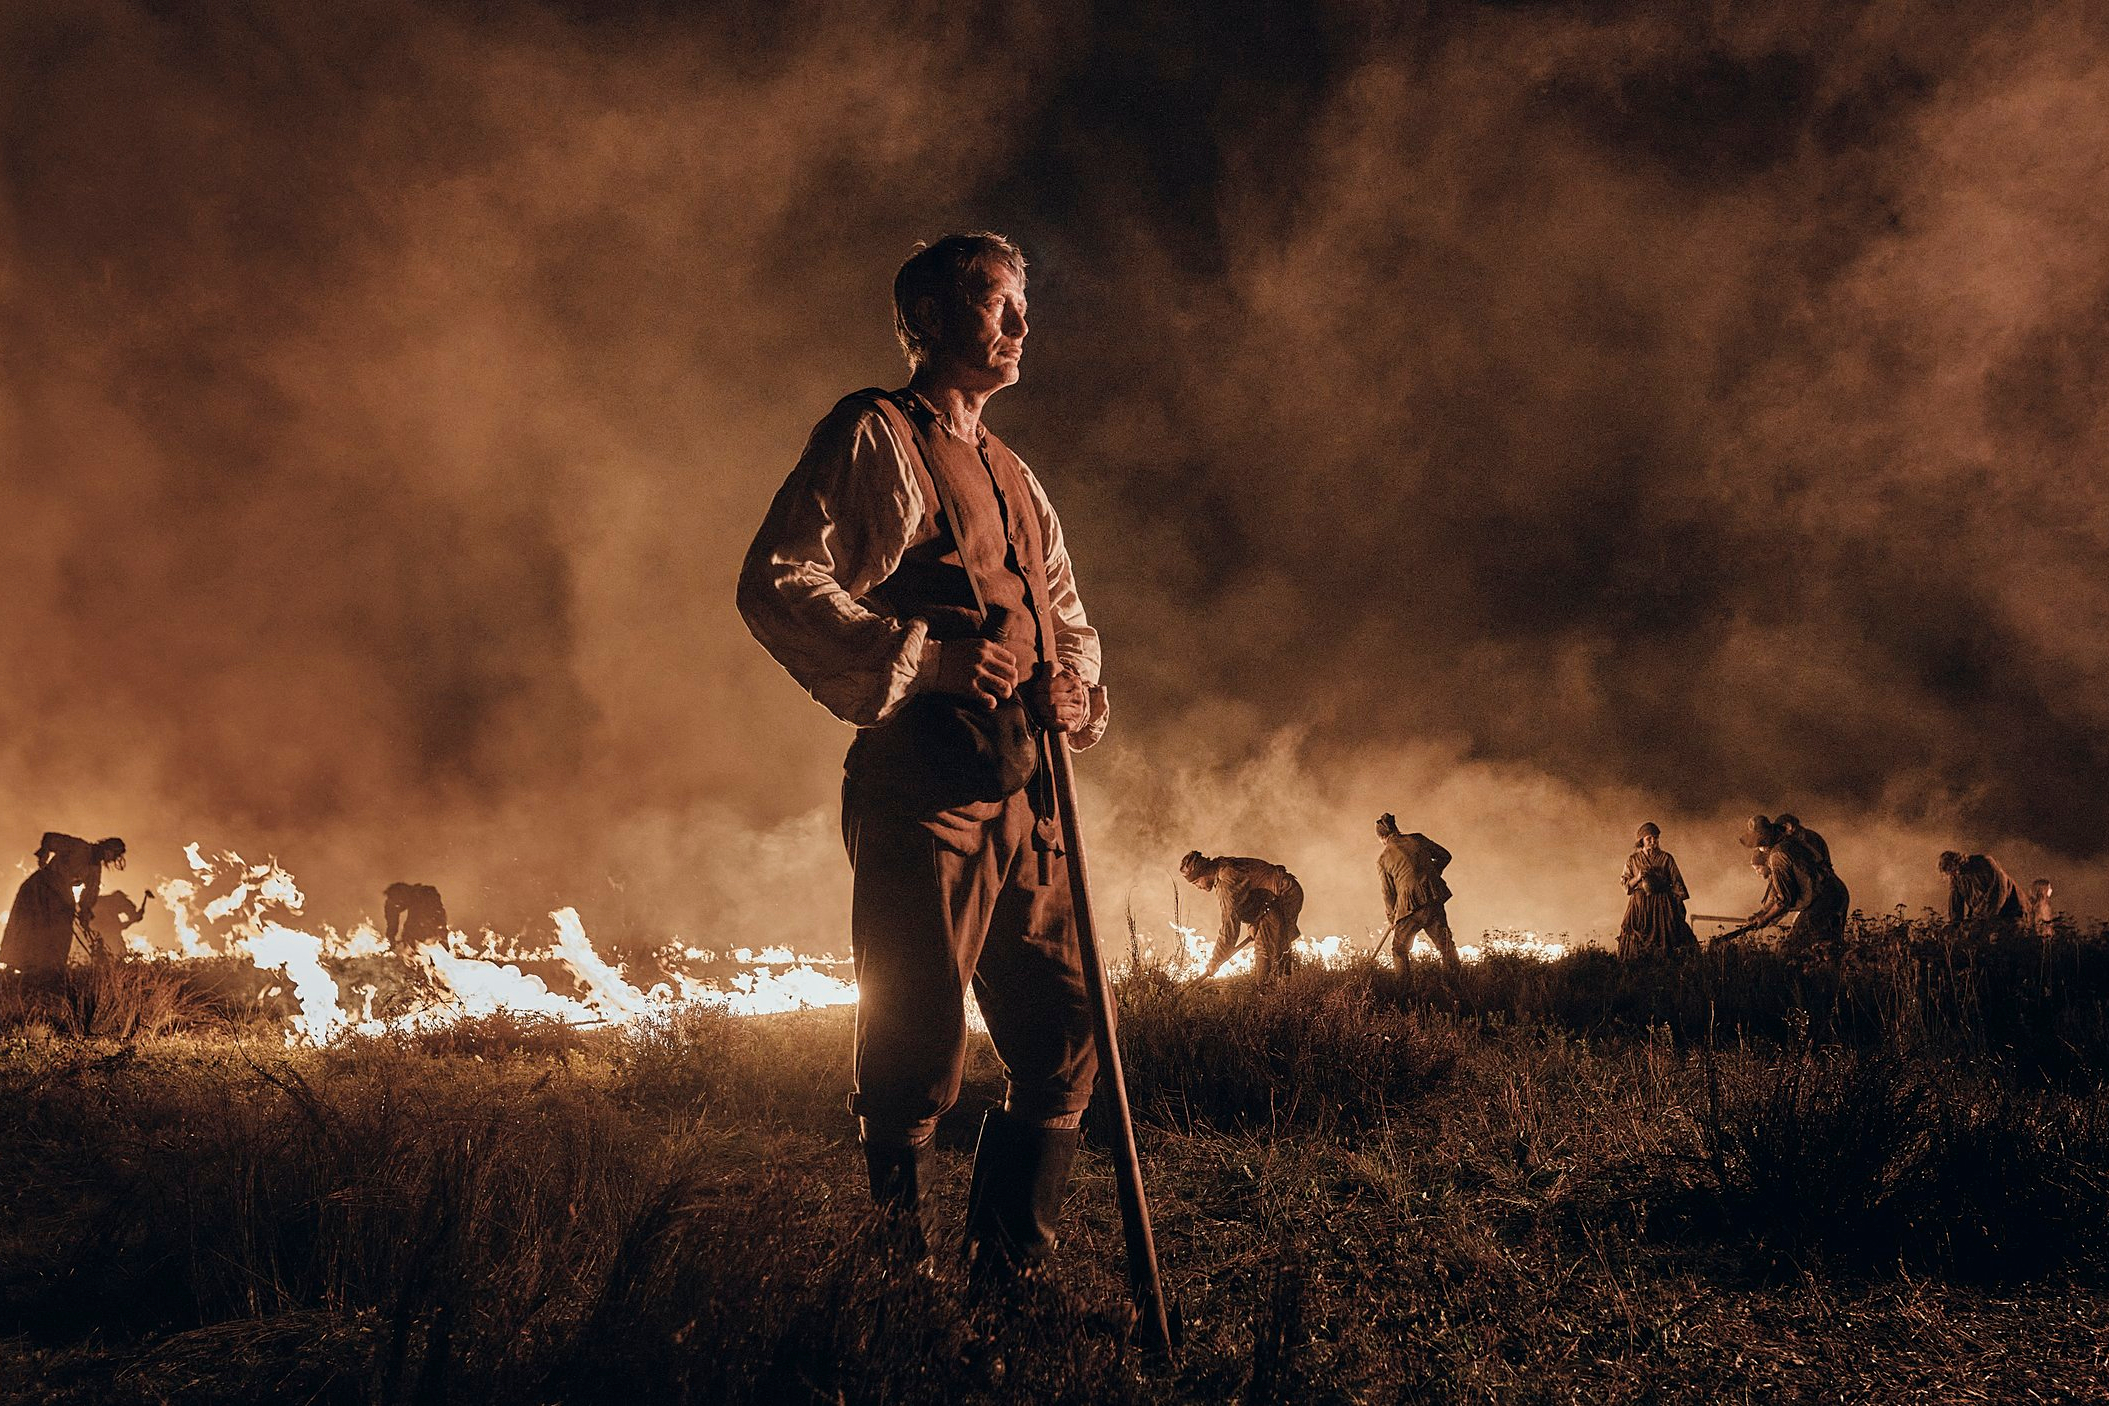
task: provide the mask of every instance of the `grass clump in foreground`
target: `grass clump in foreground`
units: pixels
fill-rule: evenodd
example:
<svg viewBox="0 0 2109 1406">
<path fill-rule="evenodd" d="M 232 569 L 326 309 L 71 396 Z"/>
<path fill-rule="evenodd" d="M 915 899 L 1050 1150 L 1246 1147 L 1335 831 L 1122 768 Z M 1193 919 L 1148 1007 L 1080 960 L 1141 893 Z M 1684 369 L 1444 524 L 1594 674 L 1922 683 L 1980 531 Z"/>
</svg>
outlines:
<svg viewBox="0 0 2109 1406">
<path fill-rule="evenodd" d="M 1595 1401 L 2091 1399 L 2108 1335 L 2109 1113 L 2100 1082 L 2109 963 L 2091 934 L 2045 949 L 1957 947 L 1886 931 L 1846 968 L 1809 974 L 1756 951 L 1656 967 L 1579 954 L 1555 963 L 1485 962 L 1450 982 L 1433 969 L 1310 971 L 1263 993 L 1244 980 L 1186 988 L 1146 969 L 1123 982 L 1123 1042 L 1167 1274 L 1189 1323 L 1178 1362 L 1155 1363 L 1130 1342 L 1110 1167 L 1091 1147 L 1081 1161 L 1056 1278 L 1004 1309 L 966 1306 L 954 1235 L 927 1269 L 903 1264 L 873 1224 L 846 1112 L 848 1011 L 744 1021 L 695 1009 L 629 1031 L 584 1031 L 506 1018 L 304 1052 L 229 1020 L 113 1033 L 0 1006 L 0 1398 L 57 1402 L 240 1401 Z M 944 1130 L 937 1198 L 957 1226 L 975 1113 L 998 1085 L 984 1044 L 959 1118 Z"/>
</svg>

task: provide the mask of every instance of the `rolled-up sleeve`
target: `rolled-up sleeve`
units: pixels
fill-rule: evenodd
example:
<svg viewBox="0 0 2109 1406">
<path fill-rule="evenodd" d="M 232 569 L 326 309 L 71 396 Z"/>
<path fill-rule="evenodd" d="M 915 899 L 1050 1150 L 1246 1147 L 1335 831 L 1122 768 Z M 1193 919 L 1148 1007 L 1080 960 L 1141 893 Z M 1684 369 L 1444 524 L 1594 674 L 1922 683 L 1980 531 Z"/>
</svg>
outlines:
<svg viewBox="0 0 2109 1406">
<path fill-rule="evenodd" d="M 925 507 L 913 470 L 879 409 L 852 397 L 817 425 L 798 463 L 777 493 L 744 560 L 737 591 L 738 610 L 758 642 L 820 703 L 846 722 L 869 727 L 890 717 L 919 686 L 926 663 L 927 624 L 920 620 L 897 620 L 871 611 L 861 601 L 894 571 L 924 525 Z"/>
<path fill-rule="evenodd" d="M 1073 569 L 1059 521 L 1045 490 L 1031 470 L 1021 464 L 1038 519 L 1045 553 L 1050 615 L 1054 620 L 1056 660 L 1089 686 L 1089 716 L 1084 728 L 1068 735 L 1072 750 L 1083 750 L 1099 741 L 1106 730 L 1109 714 L 1106 690 L 1102 683 L 1102 652 L 1098 633 L 1089 623 L 1076 586 Z"/>
</svg>

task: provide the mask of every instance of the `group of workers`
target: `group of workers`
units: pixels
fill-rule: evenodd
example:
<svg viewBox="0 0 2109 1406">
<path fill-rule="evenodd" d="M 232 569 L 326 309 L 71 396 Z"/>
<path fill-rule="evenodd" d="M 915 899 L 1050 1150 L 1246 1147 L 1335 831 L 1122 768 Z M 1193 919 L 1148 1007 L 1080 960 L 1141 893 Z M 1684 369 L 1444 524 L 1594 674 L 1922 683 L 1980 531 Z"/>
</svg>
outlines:
<svg viewBox="0 0 2109 1406">
<path fill-rule="evenodd" d="M 13 972 L 44 976 L 64 972 L 76 946 L 91 963 L 111 956 L 111 937 L 121 952 L 125 932 L 144 918 L 145 910 L 126 893 L 102 891 L 102 870 L 125 868 L 127 849 L 122 838 L 109 837 L 93 842 L 58 832 L 45 832 L 35 854 L 35 867 L 18 888 L 0 936 L 0 965 Z M 396 952 L 408 954 L 423 943 L 446 940 L 447 916 L 438 891 L 429 885 L 394 883 L 384 892 L 384 932 Z"/>
<path fill-rule="evenodd" d="M 1192 850 L 1180 862 L 1181 876 L 1198 888 L 1215 894 L 1221 907 L 1218 937 L 1203 977 L 1211 977 L 1248 943 L 1255 949 L 1254 971 L 1263 983 L 1286 972 L 1294 962 L 1293 946 L 1300 934 L 1297 921 L 1305 896 L 1296 876 L 1279 863 L 1248 857 L 1211 857 Z M 1440 845 L 1420 832 L 1400 832 L 1395 816 L 1387 812 L 1375 821 L 1380 844 L 1378 867 L 1393 958 L 1403 971 L 1416 938 L 1424 932 L 1435 947 L 1446 969 L 1455 972 L 1461 964 L 1445 907 L 1452 893 L 1443 875 L 1453 856 Z"/>
<path fill-rule="evenodd" d="M 1833 866 L 1829 844 L 1792 814 L 1751 816 L 1740 838 L 1766 888 L 1758 910 L 1711 941 L 1726 943 L 1773 924 L 1788 924 L 1779 948 L 1803 960 L 1837 956 L 1843 949 L 1851 895 Z M 1249 857 L 1212 857 L 1193 850 L 1179 862 L 1184 879 L 1219 898 L 1220 922 L 1216 944 L 1201 977 L 1211 977 L 1248 944 L 1254 948 L 1254 972 L 1263 983 L 1290 969 L 1305 892 L 1295 875 L 1280 863 Z M 1426 933 L 1447 971 L 1457 971 L 1460 958 L 1445 909 L 1452 892 L 1443 875 L 1453 856 L 1420 832 L 1402 833 L 1389 812 L 1377 819 L 1378 868 L 1392 958 L 1403 971 L 1416 938 Z M 1673 855 L 1661 845 L 1661 827 L 1650 821 L 1639 826 L 1620 879 L 1628 898 L 1616 942 L 1620 957 L 1693 954 L 1700 947 L 1687 910 L 1690 891 Z M 1949 881 L 1948 919 L 1979 934 L 2024 930 L 2048 936 L 2056 920 L 2051 881 L 2038 878 L 2026 895 L 1991 856 L 1947 851 L 1937 865 Z"/>
</svg>

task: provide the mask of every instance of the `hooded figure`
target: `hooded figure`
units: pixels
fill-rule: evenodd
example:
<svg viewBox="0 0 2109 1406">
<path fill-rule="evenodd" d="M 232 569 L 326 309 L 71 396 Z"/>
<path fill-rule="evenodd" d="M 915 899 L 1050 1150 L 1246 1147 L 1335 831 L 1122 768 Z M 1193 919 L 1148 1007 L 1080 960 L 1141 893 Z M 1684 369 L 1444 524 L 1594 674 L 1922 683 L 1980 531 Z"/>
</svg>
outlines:
<svg viewBox="0 0 2109 1406">
<path fill-rule="evenodd" d="M 1988 855 L 1946 851 L 1938 859 L 1938 870 L 1948 877 L 1950 888 L 1948 914 L 1951 922 L 1985 927 L 2016 925 L 2027 916 L 2026 905 L 2015 883 L 2003 868 Z"/>
<path fill-rule="evenodd" d="M 0 961 L 19 972 L 53 974 L 64 971 L 77 924 L 93 956 L 104 956 L 102 940 L 93 924 L 103 866 L 124 867 L 125 843 L 113 836 L 91 843 L 73 836 L 49 831 L 42 836 L 36 855 L 38 868 L 18 887 L 0 943 Z M 81 888 L 77 901 L 72 890 Z"/>
<path fill-rule="evenodd" d="M 1180 874 L 1198 888 L 1216 893 L 1221 907 L 1221 923 L 1216 947 L 1203 978 L 1210 977 L 1244 945 L 1248 938 L 1256 947 L 1255 973 L 1263 984 L 1293 967 L 1293 943 L 1300 934 L 1298 920 L 1305 896 L 1297 878 L 1283 866 L 1259 859 L 1239 857 L 1210 858 L 1192 850 L 1181 860 Z"/>
<path fill-rule="evenodd" d="M 1380 815 L 1375 826 L 1383 845 L 1377 858 L 1394 960 L 1401 972 L 1405 971 L 1415 936 L 1425 931 L 1436 948 L 1447 971 L 1456 973 L 1462 968 L 1444 905 L 1453 894 L 1442 875 L 1452 857 L 1446 849 L 1419 832 L 1401 833 L 1392 814 Z"/>
<path fill-rule="evenodd" d="M 1697 940 L 1685 914 L 1689 893 L 1673 856 L 1659 846 L 1660 830 L 1652 821 L 1640 826 L 1623 870 L 1622 883 L 1630 896 L 1617 941 L 1621 958 L 1663 953 L 1682 954 L 1697 951 Z"/>
</svg>

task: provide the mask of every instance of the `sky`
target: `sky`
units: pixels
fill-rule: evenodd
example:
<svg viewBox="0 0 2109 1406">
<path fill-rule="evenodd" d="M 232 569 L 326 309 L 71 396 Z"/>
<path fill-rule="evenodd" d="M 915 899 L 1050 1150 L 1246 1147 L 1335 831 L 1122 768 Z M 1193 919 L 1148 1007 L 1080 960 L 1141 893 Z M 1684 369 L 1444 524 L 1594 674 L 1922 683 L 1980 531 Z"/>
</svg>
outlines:
<svg viewBox="0 0 2109 1406">
<path fill-rule="evenodd" d="M 44 829 L 129 839 L 132 887 L 178 869 L 182 843 L 279 856 L 333 921 L 373 912 L 390 880 L 438 883 L 457 923 L 513 929 L 563 902 L 620 937 L 843 950 L 848 881 L 834 813 L 847 734 L 750 639 L 732 607 L 738 559 L 810 428 L 848 390 L 905 380 L 887 306 L 892 274 L 917 241 L 965 227 L 1003 230 L 1029 256 L 1033 325 L 1020 384 L 990 402 L 986 419 L 1049 486 L 1105 649 L 1114 726 L 1079 766 L 1100 902 L 1152 935 L 1208 906 L 1174 871 L 1187 848 L 1285 861 L 1305 880 L 1307 930 L 1365 935 L 1380 922 L 1371 820 L 1385 810 L 1450 847 L 1458 928 L 1615 929 L 1633 827 L 1659 821 L 1705 912 L 1746 913 L 1759 897 L 1735 838 L 1747 814 L 1791 809 L 1828 836 L 1859 907 L 1938 902 L 1940 849 L 1988 850 L 2083 913 L 2107 909 L 2109 429 L 2109 19 L 2083 3 L 1990 4 L 1933 16 L 1913 4 L 1250 6 L 774 5 L 26 1 L 0 18 L 0 818 L 25 864 Z"/>
</svg>

